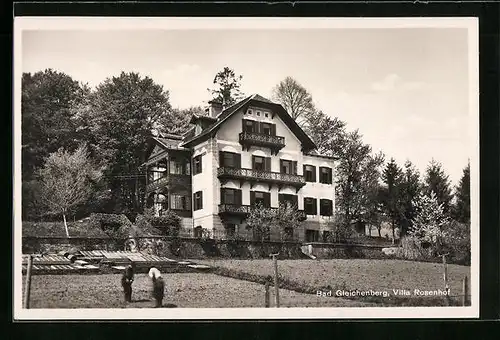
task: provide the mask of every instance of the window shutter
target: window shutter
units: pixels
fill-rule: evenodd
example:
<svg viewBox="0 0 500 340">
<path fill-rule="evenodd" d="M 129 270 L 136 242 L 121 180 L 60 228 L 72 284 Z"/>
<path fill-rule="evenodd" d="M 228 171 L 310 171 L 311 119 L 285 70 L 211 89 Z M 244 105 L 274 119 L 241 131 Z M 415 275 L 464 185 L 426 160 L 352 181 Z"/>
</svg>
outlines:
<svg viewBox="0 0 500 340">
<path fill-rule="evenodd" d="M 241 154 L 233 154 L 234 160 L 234 164 L 235 168 L 241 168 Z"/>
<path fill-rule="evenodd" d="M 328 200 L 329 208 L 329 216 L 333 215 L 333 204 L 332 200 Z"/>
<path fill-rule="evenodd" d="M 265 160 L 265 170 L 267 171 L 271 171 L 271 159 L 270 157 L 266 157 Z"/>
<path fill-rule="evenodd" d="M 303 165 L 303 175 L 305 179 L 306 177 L 306 165 Z"/>
<path fill-rule="evenodd" d="M 332 184 L 333 182 L 332 170 L 333 169 L 329 168 L 329 184 Z"/>
<path fill-rule="evenodd" d="M 255 204 L 255 192 L 251 191 L 250 192 L 250 204 L 253 205 Z"/>
<path fill-rule="evenodd" d="M 293 161 L 292 164 L 293 170 L 293 174 L 296 175 L 297 175 L 297 163 L 298 165 L 297 161 Z"/>
<path fill-rule="evenodd" d="M 225 188 L 221 188 L 220 191 L 220 200 L 221 204 L 225 204 L 224 189 Z"/>
<path fill-rule="evenodd" d="M 252 155 L 252 169 L 255 169 L 255 156 Z"/>
<path fill-rule="evenodd" d="M 246 130 L 246 121 L 244 118 L 242 121 L 242 131 L 245 132 Z"/>
<path fill-rule="evenodd" d="M 314 166 L 312 166 L 313 175 L 312 177 L 312 181 L 315 182 L 316 182 L 316 167 Z"/>
<path fill-rule="evenodd" d="M 271 128 L 271 134 L 272 136 L 276 136 L 276 125 L 274 124 L 270 124 Z"/>
<path fill-rule="evenodd" d="M 313 205 L 314 215 L 317 215 L 317 200 L 315 197 L 313 200 Z"/>
<path fill-rule="evenodd" d="M 200 191 L 200 209 L 203 209 L 203 191 Z"/>
<path fill-rule="evenodd" d="M 242 203 L 242 190 L 236 190 L 236 203 L 239 205 L 243 204 Z"/>
<path fill-rule="evenodd" d="M 284 200 L 284 198 L 283 194 L 278 194 L 279 205 L 280 204 L 282 204 Z"/>
<path fill-rule="evenodd" d="M 268 192 L 266 192 L 264 196 L 265 205 L 266 207 L 270 207 L 270 193 Z"/>
<path fill-rule="evenodd" d="M 190 210 L 192 209 L 191 200 L 190 196 L 185 196 L 186 210 Z"/>
<path fill-rule="evenodd" d="M 299 196 L 295 195 L 293 197 L 293 203 L 295 206 L 296 209 L 298 206 L 298 197 Z"/>
<path fill-rule="evenodd" d="M 224 153 L 223 151 L 219 151 L 219 165 L 220 167 L 224 167 Z"/>
<path fill-rule="evenodd" d="M 253 132 L 255 133 L 259 133 L 259 122 L 257 121 L 253 121 Z"/>
</svg>

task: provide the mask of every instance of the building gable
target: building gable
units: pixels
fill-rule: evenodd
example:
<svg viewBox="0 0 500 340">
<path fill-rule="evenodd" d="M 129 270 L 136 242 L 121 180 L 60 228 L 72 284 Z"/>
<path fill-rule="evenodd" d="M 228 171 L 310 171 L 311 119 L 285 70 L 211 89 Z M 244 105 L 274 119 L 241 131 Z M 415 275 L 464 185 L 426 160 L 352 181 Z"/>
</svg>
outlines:
<svg viewBox="0 0 500 340">
<path fill-rule="evenodd" d="M 310 138 L 280 104 L 274 103 L 258 95 L 252 95 L 237 103 L 221 112 L 217 117 L 217 121 L 210 127 L 200 134 L 184 142 L 182 146 L 189 147 L 199 142 L 207 139 L 214 135 L 221 126 L 234 115 L 238 112 L 245 112 L 251 106 L 255 106 L 267 110 L 273 114 L 271 115 L 278 115 L 291 132 L 300 140 L 303 151 L 310 151 L 316 148 L 316 146 Z"/>
</svg>

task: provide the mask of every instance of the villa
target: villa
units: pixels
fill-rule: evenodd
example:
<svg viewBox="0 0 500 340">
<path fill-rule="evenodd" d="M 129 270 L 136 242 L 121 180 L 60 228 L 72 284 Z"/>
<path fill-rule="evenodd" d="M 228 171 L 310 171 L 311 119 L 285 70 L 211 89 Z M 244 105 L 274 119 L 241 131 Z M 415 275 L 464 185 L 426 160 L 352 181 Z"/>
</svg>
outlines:
<svg viewBox="0 0 500 340">
<path fill-rule="evenodd" d="M 214 237 L 226 237 L 237 235 L 250 239 L 255 238 L 254 232 L 245 227 L 245 218 L 257 203 L 270 208 L 278 208 L 280 203 L 291 202 L 303 216 L 302 228 L 293 231 L 294 239 L 307 242 L 323 241 L 330 231 L 330 222 L 335 212 L 335 160 L 331 157 L 315 154 L 316 145 L 281 105 L 255 94 L 244 99 L 227 108 L 215 101 L 210 102 L 205 115 L 193 115 L 191 123 L 195 126 L 182 136 L 169 134 L 152 137 L 148 150 L 147 161 L 143 165 L 147 173 L 146 198 L 148 207 L 155 207 L 155 214 L 160 215 L 166 210 L 174 210 L 182 219 L 182 226 L 200 237 L 204 230 Z M 270 240 L 279 239 L 279 232 L 271 230 Z"/>
</svg>

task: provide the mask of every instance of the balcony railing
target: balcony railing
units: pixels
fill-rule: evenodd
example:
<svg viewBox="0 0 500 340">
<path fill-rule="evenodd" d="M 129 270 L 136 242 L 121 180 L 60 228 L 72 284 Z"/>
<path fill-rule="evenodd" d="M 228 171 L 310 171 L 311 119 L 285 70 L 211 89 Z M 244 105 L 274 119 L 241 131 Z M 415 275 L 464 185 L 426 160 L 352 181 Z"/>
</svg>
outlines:
<svg viewBox="0 0 500 340">
<path fill-rule="evenodd" d="M 293 186 L 297 188 L 300 188 L 306 184 L 304 177 L 300 175 L 290 174 L 251 169 L 237 168 L 223 167 L 219 167 L 217 173 L 218 178 L 246 180 L 263 182 L 267 183 L 284 184 Z"/>
<path fill-rule="evenodd" d="M 256 208 L 257 207 L 249 205 L 227 204 L 220 204 L 219 207 L 219 214 L 222 215 L 238 215 L 245 216 L 249 214 L 252 210 Z M 301 221 L 306 220 L 307 216 L 304 210 L 298 210 L 299 216 L 300 214 L 299 218 Z M 274 211 L 278 210 L 278 208 L 277 208 L 271 207 L 273 208 L 268 208 Z"/>
<path fill-rule="evenodd" d="M 147 192 L 153 191 L 160 188 L 179 186 L 189 186 L 191 182 L 191 176 L 187 175 L 179 174 L 167 174 L 153 181 L 149 181 L 146 187 Z"/>
<path fill-rule="evenodd" d="M 251 132 L 241 132 L 239 135 L 239 141 L 242 146 L 248 148 L 252 145 L 262 146 L 271 148 L 274 152 L 278 152 L 282 148 L 285 146 L 285 137 L 280 136 L 276 136 Z"/>
</svg>

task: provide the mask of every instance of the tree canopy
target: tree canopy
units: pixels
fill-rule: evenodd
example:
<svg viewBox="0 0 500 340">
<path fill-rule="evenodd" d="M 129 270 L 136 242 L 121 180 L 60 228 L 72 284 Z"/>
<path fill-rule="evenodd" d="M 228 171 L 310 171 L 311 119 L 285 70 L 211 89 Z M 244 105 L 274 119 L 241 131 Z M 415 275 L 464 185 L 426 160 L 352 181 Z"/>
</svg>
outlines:
<svg viewBox="0 0 500 340">
<path fill-rule="evenodd" d="M 214 100 L 218 101 L 225 106 L 230 106 L 239 100 L 243 95 L 241 91 L 241 83 L 243 76 L 238 74 L 232 69 L 226 66 L 220 71 L 216 74 L 213 80 L 213 84 L 216 86 L 212 89 L 208 89 L 212 95 Z"/>
</svg>

